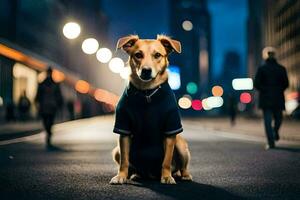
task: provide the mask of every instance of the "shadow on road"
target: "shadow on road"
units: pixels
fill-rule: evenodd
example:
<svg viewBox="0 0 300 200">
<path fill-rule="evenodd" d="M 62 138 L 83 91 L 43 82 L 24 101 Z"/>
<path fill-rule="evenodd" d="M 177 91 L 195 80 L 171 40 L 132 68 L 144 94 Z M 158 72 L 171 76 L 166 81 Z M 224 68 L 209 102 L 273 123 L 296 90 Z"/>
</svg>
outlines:
<svg viewBox="0 0 300 200">
<path fill-rule="evenodd" d="M 138 184 L 133 183 L 131 184 L 138 187 L 142 187 L 150 189 L 160 194 L 165 195 L 171 197 L 175 199 L 186 199 L 184 200 L 193 199 L 200 199 L 204 200 L 211 199 L 223 199 L 230 200 L 230 199 L 234 200 L 241 199 L 245 199 L 245 198 L 238 196 L 227 191 L 221 188 L 216 187 L 214 186 L 202 184 L 195 182 L 179 182 L 178 181 L 176 185 L 165 185 L 161 184 L 156 181 L 145 181 L 137 183 Z"/>
<path fill-rule="evenodd" d="M 279 147 L 275 146 L 277 147 L 273 149 L 275 150 L 282 151 L 286 151 L 290 152 L 299 153 L 300 152 L 300 148 L 293 148 L 283 147 Z"/>
<path fill-rule="evenodd" d="M 64 149 L 57 146 L 52 145 L 50 146 L 49 146 L 46 148 L 47 152 L 68 152 L 68 151 Z"/>
</svg>

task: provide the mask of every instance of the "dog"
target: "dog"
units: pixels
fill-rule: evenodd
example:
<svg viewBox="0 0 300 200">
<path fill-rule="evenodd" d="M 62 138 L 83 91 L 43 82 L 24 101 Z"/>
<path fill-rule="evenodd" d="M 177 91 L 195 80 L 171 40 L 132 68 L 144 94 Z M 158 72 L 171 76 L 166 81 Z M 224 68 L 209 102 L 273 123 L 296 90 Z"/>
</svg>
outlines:
<svg viewBox="0 0 300 200">
<path fill-rule="evenodd" d="M 168 83 L 168 75 L 167 70 L 169 54 L 173 52 L 181 53 L 181 46 L 180 42 L 163 35 L 157 35 L 157 39 L 140 39 L 136 34 L 118 39 L 117 49 L 123 49 L 129 56 L 129 64 L 132 72 L 129 78 L 129 84 L 125 90 L 116 108 L 116 118 L 113 132 L 120 134 L 118 145 L 112 152 L 114 161 L 118 164 L 119 168 L 117 175 L 111 179 L 110 184 L 123 184 L 127 182 L 128 178 L 135 180 L 139 178 L 158 178 L 162 184 L 176 184 L 175 178 L 179 178 L 182 180 L 192 180 L 192 177 L 188 170 L 188 165 L 191 158 L 187 143 L 180 134 L 183 130 L 181 124 L 180 116 L 175 97 Z"/>
</svg>

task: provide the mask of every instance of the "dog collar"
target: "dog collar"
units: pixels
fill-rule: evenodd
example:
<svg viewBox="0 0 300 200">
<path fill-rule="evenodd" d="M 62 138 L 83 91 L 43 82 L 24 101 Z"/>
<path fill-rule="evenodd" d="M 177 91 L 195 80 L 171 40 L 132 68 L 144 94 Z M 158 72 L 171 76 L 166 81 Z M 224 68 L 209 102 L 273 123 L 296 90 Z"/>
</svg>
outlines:
<svg viewBox="0 0 300 200">
<path fill-rule="evenodd" d="M 153 92 L 148 95 L 145 95 L 147 103 L 151 103 L 151 98 L 154 94 L 158 92 L 158 91 L 161 87 L 161 85 L 159 85 L 158 88 L 156 88 Z"/>
<path fill-rule="evenodd" d="M 143 98 L 145 98 L 147 103 L 151 103 L 152 101 L 152 99 L 153 95 L 154 95 L 163 87 L 164 83 L 160 85 L 153 89 L 147 90 L 140 90 L 135 87 L 132 83 L 129 83 L 128 87 L 127 85 L 126 95 L 129 96 L 131 95 L 129 94 L 136 95 L 137 95 Z"/>
</svg>

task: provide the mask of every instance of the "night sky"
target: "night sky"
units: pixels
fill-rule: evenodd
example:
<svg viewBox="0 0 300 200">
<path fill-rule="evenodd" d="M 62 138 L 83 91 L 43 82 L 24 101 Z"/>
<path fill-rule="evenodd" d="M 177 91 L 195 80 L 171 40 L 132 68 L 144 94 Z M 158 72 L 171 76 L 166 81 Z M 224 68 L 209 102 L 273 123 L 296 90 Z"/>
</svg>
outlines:
<svg viewBox="0 0 300 200">
<path fill-rule="evenodd" d="M 168 0 L 162 0 L 158 1 L 150 0 L 142 0 L 138 1 L 134 0 L 103 0 L 103 7 L 104 11 L 108 17 L 110 25 L 109 30 L 109 36 L 112 44 L 116 43 L 118 38 L 129 34 L 138 34 L 142 38 L 155 38 L 157 33 L 169 34 L 169 13 Z M 230 50 L 236 51 L 241 55 L 244 72 L 246 71 L 246 23 L 248 14 L 247 13 L 247 0 L 208 0 L 209 9 L 212 19 L 212 43 L 213 77 L 217 77 L 221 72 L 223 57 L 226 52 Z"/>
</svg>

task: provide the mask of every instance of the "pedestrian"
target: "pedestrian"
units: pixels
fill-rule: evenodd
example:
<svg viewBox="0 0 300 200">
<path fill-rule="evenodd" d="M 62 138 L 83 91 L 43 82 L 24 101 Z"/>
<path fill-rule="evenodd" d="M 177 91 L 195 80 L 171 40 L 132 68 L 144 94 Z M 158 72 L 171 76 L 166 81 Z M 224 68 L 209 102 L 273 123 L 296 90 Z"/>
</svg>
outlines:
<svg viewBox="0 0 300 200">
<path fill-rule="evenodd" d="M 231 126 L 235 126 L 236 122 L 237 110 L 237 102 L 234 96 L 235 95 L 229 94 L 228 99 L 228 112 L 230 120 L 230 122 Z"/>
<path fill-rule="evenodd" d="M 11 121 L 15 122 L 16 121 L 15 110 L 15 106 L 13 102 L 8 102 L 6 106 L 5 113 L 5 118 L 7 122 L 13 122 Z"/>
<path fill-rule="evenodd" d="M 37 93 L 36 97 L 36 101 L 38 105 L 39 111 L 39 113 L 42 119 L 43 123 L 45 129 L 47 134 L 46 137 L 46 142 L 47 148 L 51 148 L 52 147 L 51 142 L 52 130 L 51 130 L 54 123 L 55 116 L 57 111 L 62 107 L 63 101 L 60 86 L 59 84 L 54 82 L 52 78 L 52 69 L 50 66 L 47 70 L 47 76 L 45 80 L 41 83 L 39 84 Z"/>
<path fill-rule="evenodd" d="M 67 107 L 69 114 L 69 118 L 70 120 L 74 120 L 75 119 L 74 106 L 74 101 L 72 100 L 68 100 L 67 103 Z"/>
<path fill-rule="evenodd" d="M 28 120 L 30 116 L 29 115 L 31 104 L 30 100 L 29 99 L 26 94 L 26 93 L 25 89 L 22 93 L 18 102 L 18 108 L 19 116 L 21 120 L 22 121 L 24 121 Z"/>
<path fill-rule="evenodd" d="M 263 110 L 264 122 L 265 130 L 268 142 L 265 149 L 275 148 L 275 141 L 280 140 L 279 131 L 282 121 L 282 111 L 285 110 L 285 105 L 284 92 L 289 85 L 287 73 L 285 68 L 276 61 L 275 56 L 275 52 L 270 51 L 264 65 L 258 68 L 255 78 L 254 84 L 255 88 L 259 91 L 259 107 Z M 274 118 L 274 126 L 271 125 Z"/>
</svg>

